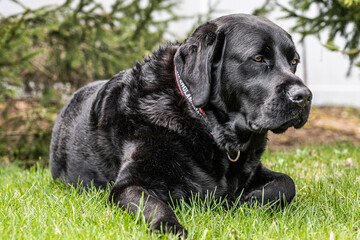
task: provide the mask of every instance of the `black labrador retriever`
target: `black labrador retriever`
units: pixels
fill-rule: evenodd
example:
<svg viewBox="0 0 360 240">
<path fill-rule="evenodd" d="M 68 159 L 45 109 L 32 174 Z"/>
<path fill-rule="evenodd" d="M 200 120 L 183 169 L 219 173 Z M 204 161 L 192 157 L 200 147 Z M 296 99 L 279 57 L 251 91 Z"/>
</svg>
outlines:
<svg viewBox="0 0 360 240">
<path fill-rule="evenodd" d="M 283 133 L 290 127 L 301 128 L 309 116 L 312 94 L 295 73 L 299 58 L 290 35 L 282 29 L 266 19 L 249 15 L 236 14 L 222 17 L 201 25 L 184 42 L 163 46 L 154 54 L 132 68 L 116 74 L 111 80 L 93 82 L 78 90 L 61 111 L 53 129 L 50 158 L 52 177 L 70 184 L 81 183 L 86 186 L 106 187 L 108 183 L 113 183 L 109 200 L 134 213 L 143 196 L 146 203 L 143 214 L 151 223 L 151 229 L 175 232 L 186 232 L 167 203 L 171 198 L 188 200 L 195 194 L 201 197 L 212 191 L 216 197 L 225 197 L 230 201 L 240 198 L 241 202 L 261 203 L 277 202 L 281 204 L 291 201 L 295 195 L 295 184 L 289 176 L 265 168 L 260 160 L 267 143 L 267 132 Z"/>
</svg>

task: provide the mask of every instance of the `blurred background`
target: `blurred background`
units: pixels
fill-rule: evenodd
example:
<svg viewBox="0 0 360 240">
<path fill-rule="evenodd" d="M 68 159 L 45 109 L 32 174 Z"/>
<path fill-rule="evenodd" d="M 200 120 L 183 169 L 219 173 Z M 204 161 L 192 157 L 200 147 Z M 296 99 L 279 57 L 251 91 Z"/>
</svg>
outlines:
<svg viewBox="0 0 360 240">
<path fill-rule="evenodd" d="M 302 78 L 313 92 L 313 107 L 309 121 L 301 130 L 290 129 L 284 135 L 269 135 L 269 150 L 289 150 L 311 144 L 360 144 L 360 0 L 284 0 L 272 1 L 268 0 L 256 1 L 210 0 L 110 0 L 106 1 L 84 0 L 70 0 L 66 1 L 46 0 L 31 1 L 19 0 L 0 0 L 0 164 L 6 165 L 14 161 L 26 167 L 38 162 L 44 165 L 48 163 L 49 145 L 53 123 L 59 110 L 72 93 L 78 88 L 89 82 L 100 79 L 108 79 L 120 71 L 131 67 L 136 61 L 140 61 L 167 41 L 182 41 L 198 25 L 210 19 L 233 13 L 244 13 L 260 15 L 268 18 L 292 34 L 302 60 L 297 73 Z"/>
</svg>

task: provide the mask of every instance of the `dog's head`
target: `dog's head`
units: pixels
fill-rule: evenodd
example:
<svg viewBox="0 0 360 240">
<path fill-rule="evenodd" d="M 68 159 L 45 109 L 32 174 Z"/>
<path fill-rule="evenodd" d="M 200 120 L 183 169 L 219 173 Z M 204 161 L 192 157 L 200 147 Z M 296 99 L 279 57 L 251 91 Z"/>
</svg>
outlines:
<svg viewBox="0 0 360 240">
<path fill-rule="evenodd" d="M 191 92 L 194 105 L 209 111 L 217 111 L 217 118 L 220 123 L 229 126 L 227 130 L 235 132 L 239 129 L 245 129 L 254 133 L 266 132 L 268 130 L 278 133 L 284 132 L 290 127 L 300 128 L 306 123 L 309 114 L 312 97 L 310 90 L 305 86 L 303 82 L 295 73 L 300 57 L 296 50 L 290 35 L 282 29 L 268 20 L 256 16 L 237 14 L 222 17 L 204 24 L 197 28 L 192 35 L 181 44 L 175 56 L 174 61 L 181 77 Z"/>
</svg>

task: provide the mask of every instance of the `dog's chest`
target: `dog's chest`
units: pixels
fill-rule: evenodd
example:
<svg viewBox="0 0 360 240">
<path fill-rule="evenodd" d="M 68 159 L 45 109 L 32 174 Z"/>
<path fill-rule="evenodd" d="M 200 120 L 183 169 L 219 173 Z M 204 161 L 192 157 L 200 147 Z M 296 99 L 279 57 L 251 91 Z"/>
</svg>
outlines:
<svg viewBox="0 0 360 240">
<path fill-rule="evenodd" d="M 223 159 L 219 161 L 223 162 L 223 165 L 221 170 L 220 167 L 219 167 L 212 172 L 207 171 L 204 169 L 200 167 L 194 167 L 193 170 L 193 176 L 195 176 L 193 179 L 192 183 L 192 187 L 196 189 L 196 192 L 201 193 L 201 195 L 204 195 L 210 192 L 212 192 L 217 196 L 221 196 L 227 193 L 228 183 L 226 177 L 226 170 L 228 166 L 227 160 Z"/>
<path fill-rule="evenodd" d="M 229 195 L 236 195 L 240 192 L 247 189 L 250 181 L 253 177 L 256 170 L 260 163 L 259 158 L 253 156 L 252 152 L 247 152 L 242 154 L 242 155 L 237 162 L 229 162 L 226 174 L 227 187 L 227 191 Z"/>
<path fill-rule="evenodd" d="M 256 157 L 252 155 L 255 154 L 251 151 L 245 153 L 239 158 L 237 162 L 231 162 L 225 153 L 215 154 L 212 159 L 207 160 L 210 162 L 206 166 L 193 163 L 190 173 L 183 177 L 182 181 L 187 183 L 187 188 L 192 190 L 190 192 L 196 193 L 203 197 L 209 193 L 213 193 L 215 197 L 226 196 L 226 195 L 231 196 L 235 195 L 239 192 L 246 189 L 261 161 Z"/>
</svg>

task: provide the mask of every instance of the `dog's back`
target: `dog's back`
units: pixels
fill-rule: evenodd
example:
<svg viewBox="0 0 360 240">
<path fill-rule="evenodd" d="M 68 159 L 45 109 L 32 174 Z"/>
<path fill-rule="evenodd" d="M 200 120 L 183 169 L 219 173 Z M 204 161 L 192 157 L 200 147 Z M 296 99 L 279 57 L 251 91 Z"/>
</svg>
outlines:
<svg viewBox="0 0 360 240">
<path fill-rule="evenodd" d="M 102 88 L 107 81 L 96 81 L 91 83 L 90 83 L 76 91 L 60 112 L 53 128 L 52 137 L 50 147 L 50 160 L 51 172 L 54 179 L 60 179 L 66 182 L 70 183 L 74 178 L 70 175 L 74 174 L 84 176 L 88 176 L 90 171 L 86 169 L 88 165 L 74 166 L 81 161 L 87 160 L 83 158 L 91 158 L 94 156 L 90 156 L 91 151 L 86 150 L 90 147 L 87 143 L 86 139 L 79 139 L 78 136 L 87 136 L 86 132 L 88 127 L 86 124 L 89 117 L 90 109 L 96 96 L 98 91 Z M 91 176 L 90 178 L 82 179 L 84 184 L 88 185 L 91 181 Z M 85 175 L 80 173 L 86 171 Z"/>
</svg>

